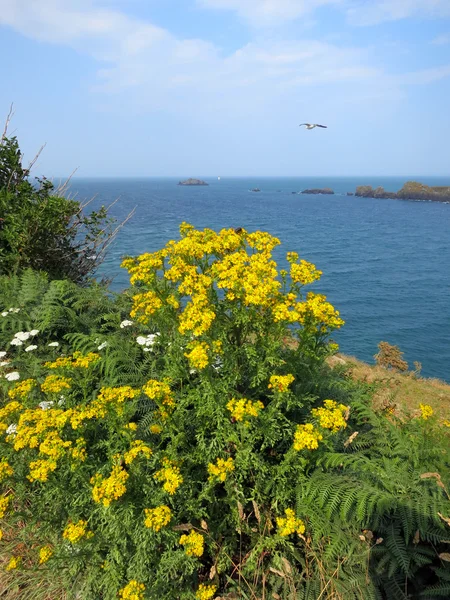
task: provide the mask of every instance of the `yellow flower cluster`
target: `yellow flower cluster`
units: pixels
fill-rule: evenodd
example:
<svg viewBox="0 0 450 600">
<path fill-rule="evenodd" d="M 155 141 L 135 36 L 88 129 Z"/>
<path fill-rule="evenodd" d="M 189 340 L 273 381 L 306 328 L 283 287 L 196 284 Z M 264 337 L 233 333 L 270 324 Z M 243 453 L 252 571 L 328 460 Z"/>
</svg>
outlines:
<svg viewBox="0 0 450 600">
<path fill-rule="evenodd" d="M 196 592 L 195 596 L 196 600 L 211 600 L 214 596 L 218 586 L 212 585 L 200 584 L 198 589 Z"/>
<path fill-rule="evenodd" d="M 132 400 L 140 394 L 140 390 L 136 390 L 129 386 L 123 386 L 114 388 L 101 388 L 97 398 L 86 406 L 81 406 L 65 413 L 70 416 L 71 428 L 76 429 L 86 420 L 97 418 L 104 418 L 108 412 L 108 408 L 112 409 L 117 415 L 123 415 L 123 407 L 127 400 Z"/>
<path fill-rule="evenodd" d="M 169 523 L 172 517 L 172 513 L 169 507 L 164 505 L 162 505 L 152 509 L 146 509 L 144 510 L 146 517 L 144 522 L 146 527 L 153 529 L 154 531 L 158 531 Z"/>
<path fill-rule="evenodd" d="M 419 404 L 419 408 L 421 412 L 421 419 L 426 420 L 432 416 L 434 412 L 431 406 L 430 405 L 422 404 L 423 403 Z"/>
<path fill-rule="evenodd" d="M 156 435 L 162 432 L 162 430 L 163 430 L 161 426 L 157 424 L 153 424 L 151 425 L 150 425 L 149 429 L 152 434 L 156 434 Z"/>
<path fill-rule="evenodd" d="M 208 465 L 209 480 L 212 481 L 215 479 L 217 479 L 222 482 L 226 480 L 228 473 L 232 472 L 235 468 L 233 458 L 230 457 L 226 460 L 219 458 L 216 460 L 216 464 L 210 463 Z"/>
<path fill-rule="evenodd" d="M 185 546 L 185 553 L 189 556 L 194 556 L 201 557 L 204 551 L 204 539 L 201 534 L 191 530 L 188 536 L 185 534 L 181 536 L 179 541 L 180 545 Z"/>
<path fill-rule="evenodd" d="M 17 569 L 21 566 L 22 561 L 22 557 L 18 556 L 12 556 L 8 564 L 4 570 L 9 571 Z"/>
<path fill-rule="evenodd" d="M 39 553 L 39 564 L 43 564 L 47 562 L 51 557 L 53 554 L 53 550 L 51 546 L 47 545 L 40 548 Z"/>
<path fill-rule="evenodd" d="M 227 403 L 227 408 L 231 413 L 232 417 L 237 421 L 244 421 L 248 417 L 257 417 L 259 413 L 264 407 L 263 403 L 260 401 L 255 401 L 244 399 L 234 399 L 234 398 Z"/>
<path fill-rule="evenodd" d="M 136 581 L 137 580 L 131 580 L 119 593 L 119 598 L 122 600 L 144 600 L 145 585 Z"/>
<path fill-rule="evenodd" d="M 84 536 L 88 539 L 93 536 L 93 533 L 87 530 L 87 521 L 83 520 L 80 520 L 76 523 L 69 522 L 63 532 L 63 538 L 73 544 L 78 543 Z"/>
<path fill-rule="evenodd" d="M 42 392 L 47 393 L 59 393 L 65 389 L 70 389 L 71 378 L 69 378 L 57 375 L 48 375 L 44 381 L 41 385 Z"/>
<path fill-rule="evenodd" d="M 333 400 L 328 399 L 324 401 L 324 407 L 312 409 L 312 415 L 318 419 L 321 427 L 332 430 L 334 432 L 347 427 L 347 423 L 345 419 L 345 414 L 348 409 L 348 407 Z"/>
<path fill-rule="evenodd" d="M 116 500 L 126 493 L 126 488 L 125 484 L 129 476 L 125 469 L 119 465 L 114 465 L 109 477 L 104 478 L 98 473 L 89 480 L 93 486 L 92 495 L 95 502 L 101 503 L 107 508 L 113 500 Z"/>
<path fill-rule="evenodd" d="M 287 508 L 289 509 L 285 509 L 285 517 L 279 517 L 276 519 L 278 528 L 279 535 L 283 536 L 287 536 L 292 534 L 296 532 L 301 536 L 305 531 L 305 527 L 304 522 L 300 519 L 296 518 L 294 510 Z"/>
<path fill-rule="evenodd" d="M 85 461 L 87 456 L 86 449 L 86 442 L 84 438 L 77 438 L 75 447 L 71 450 L 71 454 L 72 458 L 76 461 L 84 462 Z"/>
<path fill-rule="evenodd" d="M 208 351 L 209 347 L 206 342 L 191 342 L 188 346 L 191 352 L 185 353 L 191 367 L 197 369 L 202 370 L 207 366 L 209 362 Z"/>
<path fill-rule="evenodd" d="M 159 310 L 163 305 L 162 301 L 156 293 L 152 291 L 148 291 L 148 292 L 137 294 L 133 297 L 133 307 L 130 312 L 130 316 L 137 319 L 139 322 L 147 323 L 149 317 Z"/>
<path fill-rule="evenodd" d="M 37 481 L 46 482 L 50 473 L 56 470 L 57 466 L 57 461 L 49 459 L 47 460 L 39 459 L 30 463 L 30 472 L 27 478 L 32 482 Z"/>
<path fill-rule="evenodd" d="M 2 408 L 0 410 L 0 431 L 5 432 L 9 426 L 7 421 L 10 416 L 16 412 L 21 408 L 21 404 L 17 401 L 12 401 L 7 404 Z"/>
<path fill-rule="evenodd" d="M 0 519 L 4 517 L 7 510 L 9 504 L 11 500 L 11 496 L 0 496 Z"/>
<path fill-rule="evenodd" d="M 175 402 L 169 384 L 170 380 L 166 378 L 161 382 L 154 380 L 150 380 L 143 386 L 142 390 L 144 394 L 151 399 L 161 403 L 171 408 L 175 406 Z"/>
<path fill-rule="evenodd" d="M 330 303 L 326 301 L 326 296 L 309 292 L 307 295 L 307 300 L 304 302 L 296 305 L 296 310 L 299 314 L 298 321 L 303 324 L 311 317 L 317 322 L 321 324 L 319 328 L 320 332 L 325 332 L 327 328 L 336 329 L 340 328 L 345 322 L 339 317 L 339 313 Z"/>
<path fill-rule="evenodd" d="M 294 437 L 294 448 L 297 452 L 306 448 L 310 450 L 314 450 L 318 448 L 319 443 L 323 438 L 319 431 L 315 429 L 313 425 L 309 423 L 303 425 L 298 425 Z"/>
<path fill-rule="evenodd" d="M 131 464 L 139 454 L 143 454 L 146 458 L 150 458 L 152 456 L 152 452 L 151 448 L 146 445 L 142 440 L 136 440 L 132 442 L 130 450 L 124 453 L 123 457 L 126 464 Z"/>
<path fill-rule="evenodd" d="M 8 462 L 4 459 L 0 461 L 0 482 L 1 482 L 8 477 L 12 475 L 13 475 L 14 472 L 12 468 L 8 463 Z"/>
<path fill-rule="evenodd" d="M 100 360 L 100 355 L 96 353 L 90 352 L 84 356 L 82 352 L 76 351 L 73 356 L 65 357 L 60 357 L 55 361 L 51 362 L 47 362 L 43 365 L 49 369 L 70 368 L 88 368 Z"/>
<path fill-rule="evenodd" d="M 299 283 L 302 285 L 310 284 L 320 279 L 322 272 L 316 268 L 314 264 L 308 262 L 302 259 L 298 263 L 298 253 L 290 252 L 287 256 L 288 262 L 290 262 L 290 276 L 293 283 Z"/>
<path fill-rule="evenodd" d="M 183 482 L 183 479 L 181 475 L 180 470 L 173 462 L 166 458 L 163 461 L 163 468 L 157 472 L 154 476 L 157 481 L 163 482 L 163 489 L 172 496 Z"/>
<path fill-rule="evenodd" d="M 286 375 L 272 375 L 270 378 L 270 382 L 267 389 L 273 389 L 276 391 L 283 393 L 287 391 L 289 387 L 289 385 L 293 382 L 295 378 L 291 373 Z"/>
<path fill-rule="evenodd" d="M 21 382 L 17 383 L 13 388 L 8 391 L 8 395 L 11 399 L 16 400 L 19 398 L 22 399 L 26 398 L 26 397 L 36 385 L 36 381 L 33 379 L 26 379 Z"/>
</svg>

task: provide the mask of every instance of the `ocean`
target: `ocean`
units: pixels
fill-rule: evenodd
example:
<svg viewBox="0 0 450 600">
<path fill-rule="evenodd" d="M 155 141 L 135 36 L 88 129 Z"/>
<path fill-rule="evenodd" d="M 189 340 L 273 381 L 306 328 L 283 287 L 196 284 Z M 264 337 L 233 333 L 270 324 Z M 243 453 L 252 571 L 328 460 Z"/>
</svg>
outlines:
<svg viewBox="0 0 450 600">
<path fill-rule="evenodd" d="M 422 375 L 450 381 L 450 204 L 439 203 L 348 197 L 346 192 L 354 192 L 357 185 L 383 186 L 386 190 L 397 191 L 407 179 L 415 179 L 429 185 L 450 185 L 450 178 L 427 177 L 289 178 L 229 178 L 205 177 L 209 187 L 177 187 L 180 178 L 106 179 L 72 179 L 71 192 L 79 201 L 93 198 L 92 207 L 120 198 L 111 213 L 121 219 L 136 206 L 136 214 L 121 230 L 98 274 L 112 279 L 111 288 L 118 291 L 128 285 L 127 273 L 120 268 L 121 256 L 156 251 L 169 240 L 178 238 L 178 225 L 184 220 L 199 228 L 242 227 L 249 230 L 267 230 L 283 242 L 276 250 L 275 259 L 283 266 L 286 251 L 297 251 L 301 257 L 315 264 L 324 274 L 313 290 L 326 294 L 329 300 L 340 312 L 347 324 L 332 336 L 340 345 L 341 351 L 371 363 L 380 340 L 399 345 L 412 369 L 414 360 L 423 364 Z M 303 189 L 330 187 L 335 191 L 335 196 L 292 194 Z M 262 189 L 259 193 L 248 191 L 255 187 Z"/>
</svg>

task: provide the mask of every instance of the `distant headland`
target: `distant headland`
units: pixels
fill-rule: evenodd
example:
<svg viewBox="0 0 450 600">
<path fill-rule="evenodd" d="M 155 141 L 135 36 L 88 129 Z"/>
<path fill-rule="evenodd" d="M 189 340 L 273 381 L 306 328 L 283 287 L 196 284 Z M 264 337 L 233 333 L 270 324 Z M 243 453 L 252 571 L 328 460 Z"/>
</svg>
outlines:
<svg viewBox="0 0 450 600">
<path fill-rule="evenodd" d="M 370 198 L 396 199 L 413 200 L 424 200 L 445 202 L 450 200 L 450 186 L 429 186 L 413 181 L 407 181 L 404 185 L 398 192 L 385 191 L 383 187 L 372 188 L 372 186 L 358 186 L 354 196 Z"/>
<path fill-rule="evenodd" d="M 331 188 L 314 188 L 310 189 L 306 189 L 301 192 L 303 194 L 311 194 L 315 195 L 319 194 L 332 195 L 335 193 Z"/>
<path fill-rule="evenodd" d="M 179 182 L 178 185 L 183 186 L 208 186 L 209 184 L 204 181 L 199 179 L 189 178 L 189 179 L 182 181 Z"/>
</svg>

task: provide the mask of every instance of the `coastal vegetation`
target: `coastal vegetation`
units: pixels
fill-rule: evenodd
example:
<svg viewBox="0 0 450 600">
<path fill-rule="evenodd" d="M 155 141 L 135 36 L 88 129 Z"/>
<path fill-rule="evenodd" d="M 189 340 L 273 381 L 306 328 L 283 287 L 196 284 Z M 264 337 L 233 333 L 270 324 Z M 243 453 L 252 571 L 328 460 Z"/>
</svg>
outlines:
<svg viewBox="0 0 450 600">
<path fill-rule="evenodd" d="M 450 591 L 449 421 L 447 415 L 424 400 L 401 409 L 378 400 L 379 382 L 357 375 L 357 364 L 336 356 L 339 348 L 330 336 L 344 324 L 337 309 L 309 286 L 321 279 L 321 271 L 291 250 L 286 255 L 288 270 L 279 269 L 272 254 L 281 241 L 264 231 L 198 229 L 182 222 L 179 236 L 158 251 L 125 258 L 121 266 L 129 272 L 130 288 L 116 295 L 105 286 L 67 273 L 21 260 L 22 247 L 9 228 L 12 244 L 3 246 L 4 263 L 0 283 L 0 588 L 6 600 L 64 598 L 91 600 L 257 600 L 368 600 L 448 598 Z M 382 346 L 385 377 L 400 377 L 393 349 Z M 10 177 L 3 179 L 0 194 L 8 194 Z M 45 208 L 53 197 L 48 189 L 41 199 Z"/>
</svg>

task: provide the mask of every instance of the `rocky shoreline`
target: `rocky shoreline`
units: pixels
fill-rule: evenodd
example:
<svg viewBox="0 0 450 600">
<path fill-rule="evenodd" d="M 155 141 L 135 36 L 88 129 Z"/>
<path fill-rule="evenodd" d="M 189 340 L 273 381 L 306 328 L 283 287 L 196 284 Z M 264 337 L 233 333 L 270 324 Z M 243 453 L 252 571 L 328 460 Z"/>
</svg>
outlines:
<svg viewBox="0 0 450 600">
<path fill-rule="evenodd" d="M 392 192 L 384 190 L 384 188 L 380 186 L 374 189 L 372 186 L 357 186 L 355 196 L 360 197 L 372 198 L 391 199 L 416 200 L 426 200 L 431 201 L 446 202 L 450 201 L 450 186 L 429 186 L 413 181 L 407 181 L 404 185 L 398 192 Z"/>
</svg>

